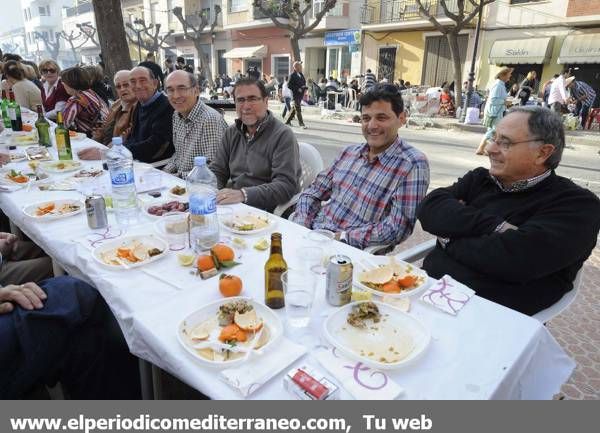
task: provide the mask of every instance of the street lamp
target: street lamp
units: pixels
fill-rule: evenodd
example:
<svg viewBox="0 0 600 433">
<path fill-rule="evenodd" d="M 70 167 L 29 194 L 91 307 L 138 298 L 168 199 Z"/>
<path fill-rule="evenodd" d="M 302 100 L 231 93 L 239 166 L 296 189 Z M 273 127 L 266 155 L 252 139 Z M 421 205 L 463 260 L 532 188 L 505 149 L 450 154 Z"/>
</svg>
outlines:
<svg viewBox="0 0 600 433">
<path fill-rule="evenodd" d="M 475 64 L 479 39 L 482 16 L 483 6 L 480 2 L 480 8 L 478 12 L 478 20 L 475 33 L 475 38 L 473 50 L 472 59 L 469 75 L 467 92 L 461 113 L 459 122 L 463 123 L 465 122 L 467 107 L 468 109 L 473 93 L 474 89 L 473 84 L 475 77 Z M 462 83 L 456 83 L 460 85 L 462 89 Z"/>
</svg>

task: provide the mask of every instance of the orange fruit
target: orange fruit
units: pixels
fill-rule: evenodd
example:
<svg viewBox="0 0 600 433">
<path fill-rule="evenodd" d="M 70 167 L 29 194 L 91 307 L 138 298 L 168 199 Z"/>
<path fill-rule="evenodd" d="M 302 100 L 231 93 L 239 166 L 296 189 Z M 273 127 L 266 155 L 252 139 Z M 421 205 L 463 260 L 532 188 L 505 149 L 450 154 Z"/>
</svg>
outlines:
<svg viewBox="0 0 600 433">
<path fill-rule="evenodd" d="M 28 132 L 32 131 L 33 129 L 33 127 L 31 125 L 27 124 L 23 124 L 22 126 L 22 130 Z"/>
<path fill-rule="evenodd" d="M 200 255 L 197 260 L 197 266 L 198 270 L 202 272 L 205 271 L 210 270 L 216 267 L 213 259 L 211 255 Z"/>
<path fill-rule="evenodd" d="M 221 332 L 219 336 L 219 340 L 223 342 L 227 342 L 236 341 L 243 342 L 247 340 L 247 334 L 237 325 L 234 323 L 224 327 Z"/>
<path fill-rule="evenodd" d="M 235 254 L 232 248 L 224 244 L 217 244 L 211 248 L 211 252 L 215 255 L 219 262 L 224 262 L 233 261 L 235 257 Z"/>
<path fill-rule="evenodd" d="M 396 293 L 400 292 L 400 288 L 395 280 L 391 280 L 383 285 L 382 287 L 382 291 L 386 293 Z"/>
<path fill-rule="evenodd" d="M 241 293 L 242 289 L 242 282 L 240 278 L 234 275 L 222 274 L 219 280 L 219 289 L 221 293 L 225 297 L 230 297 L 237 296 Z"/>
<path fill-rule="evenodd" d="M 414 287 L 418 279 L 418 277 L 416 276 L 408 275 L 397 281 L 398 285 L 403 288 L 409 288 Z"/>
</svg>

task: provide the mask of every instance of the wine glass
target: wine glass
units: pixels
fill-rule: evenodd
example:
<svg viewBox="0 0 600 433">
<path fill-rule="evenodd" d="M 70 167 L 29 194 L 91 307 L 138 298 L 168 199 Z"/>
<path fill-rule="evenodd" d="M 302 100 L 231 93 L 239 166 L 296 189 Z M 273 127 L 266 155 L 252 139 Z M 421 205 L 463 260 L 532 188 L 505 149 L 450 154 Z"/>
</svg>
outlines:
<svg viewBox="0 0 600 433">
<path fill-rule="evenodd" d="M 331 253 L 331 246 L 335 236 L 334 232 L 324 229 L 313 229 L 305 237 L 315 246 L 322 249 L 321 262 L 311 267 L 311 270 L 316 273 L 321 275 L 325 274 Z"/>
</svg>

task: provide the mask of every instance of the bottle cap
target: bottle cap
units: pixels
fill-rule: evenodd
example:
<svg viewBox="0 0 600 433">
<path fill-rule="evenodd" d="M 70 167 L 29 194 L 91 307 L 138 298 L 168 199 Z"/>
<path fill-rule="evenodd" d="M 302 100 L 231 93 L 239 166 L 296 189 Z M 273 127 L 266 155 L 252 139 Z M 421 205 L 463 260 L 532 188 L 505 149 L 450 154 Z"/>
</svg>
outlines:
<svg viewBox="0 0 600 433">
<path fill-rule="evenodd" d="M 112 139 L 112 143 L 115 144 L 123 144 L 123 140 L 122 137 L 113 137 Z"/>
<path fill-rule="evenodd" d="M 206 157 L 202 156 L 196 156 L 194 159 L 194 165 L 200 167 L 206 165 Z"/>
</svg>

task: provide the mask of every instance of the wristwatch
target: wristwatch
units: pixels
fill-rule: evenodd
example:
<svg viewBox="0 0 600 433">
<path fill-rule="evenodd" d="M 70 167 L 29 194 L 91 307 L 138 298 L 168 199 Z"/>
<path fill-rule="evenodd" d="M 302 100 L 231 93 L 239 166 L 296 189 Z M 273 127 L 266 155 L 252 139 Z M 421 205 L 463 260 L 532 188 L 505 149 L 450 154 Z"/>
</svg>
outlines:
<svg viewBox="0 0 600 433">
<path fill-rule="evenodd" d="M 342 231 L 340 232 L 339 241 L 340 241 L 344 243 L 348 243 L 348 238 L 347 233 L 346 231 Z"/>
</svg>

